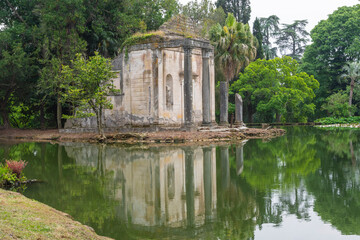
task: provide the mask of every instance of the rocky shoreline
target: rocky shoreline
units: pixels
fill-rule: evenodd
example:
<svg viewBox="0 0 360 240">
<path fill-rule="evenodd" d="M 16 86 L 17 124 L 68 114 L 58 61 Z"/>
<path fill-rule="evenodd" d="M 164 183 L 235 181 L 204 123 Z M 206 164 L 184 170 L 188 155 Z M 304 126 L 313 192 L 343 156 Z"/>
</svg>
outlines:
<svg viewBox="0 0 360 240">
<path fill-rule="evenodd" d="M 268 138 L 272 138 L 284 135 L 287 132 L 283 129 L 273 128 L 268 129 L 252 128 L 200 128 L 196 131 L 191 132 L 171 130 L 165 131 L 141 132 L 125 132 L 127 133 L 112 132 L 106 133 L 106 139 L 102 139 L 97 133 L 62 133 L 57 130 L 30 130 L 14 129 L 0 130 L 0 141 L 15 141 L 50 142 L 101 142 L 112 143 L 135 144 L 163 144 L 170 143 L 174 144 L 195 143 L 207 143 L 220 142 L 241 141 L 247 139 Z"/>
</svg>

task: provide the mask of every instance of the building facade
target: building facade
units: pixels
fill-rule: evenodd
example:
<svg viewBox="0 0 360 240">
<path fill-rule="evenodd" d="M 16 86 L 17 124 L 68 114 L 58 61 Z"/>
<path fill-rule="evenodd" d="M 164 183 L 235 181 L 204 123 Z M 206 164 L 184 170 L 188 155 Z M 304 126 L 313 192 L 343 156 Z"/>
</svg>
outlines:
<svg viewBox="0 0 360 240">
<path fill-rule="evenodd" d="M 153 126 L 176 127 L 195 127 L 199 125 L 210 125 L 215 122 L 215 82 L 214 59 L 214 50 L 209 41 L 197 36 L 198 32 L 190 20 L 180 15 L 173 18 L 162 26 L 158 32 L 162 37 L 150 39 L 145 43 L 131 45 L 126 47 L 122 52 L 113 62 L 113 69 L 117 76 L 114 80 L 114 85 L 122 92 L 115 96 L 109 96 L 114 107 L 110 110 L 105 110 L 104 119 L 105 129 L 119 129 L 127 127 L 142 127 Z M 65 129 L 96 129 L 96 118 L 82 119 L 68 120 L 65 125 Z"/>
</svg>

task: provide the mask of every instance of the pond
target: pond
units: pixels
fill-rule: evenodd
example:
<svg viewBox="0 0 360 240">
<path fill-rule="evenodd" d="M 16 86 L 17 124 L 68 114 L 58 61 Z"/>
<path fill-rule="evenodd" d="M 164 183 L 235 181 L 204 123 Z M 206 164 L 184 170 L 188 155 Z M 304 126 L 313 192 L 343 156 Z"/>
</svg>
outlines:
<svg viewBox="0 0 360 240">
<path fill-rule="evenodd" d="M 360 131 L 350 130 L 326 130 L 309 127 L 289 127 L 285 136 L 269 140 L 251 140 L 238 144 L 199 146 L 160 146 L 156 147 L 136 146 L 97 145 L 84 143 L 63 143 L 59 144 L 43 143 L 0 143 L 0 158 L 24 159 L 29 162 L 24 173 L 31 179 L 42 179 L 44 183 L 29 185 L 23 195 L 39 201 L 71 215 L 74 219 L 92 227 L 98 234 L 118 239 L 360 239 Z"/>
</svg>

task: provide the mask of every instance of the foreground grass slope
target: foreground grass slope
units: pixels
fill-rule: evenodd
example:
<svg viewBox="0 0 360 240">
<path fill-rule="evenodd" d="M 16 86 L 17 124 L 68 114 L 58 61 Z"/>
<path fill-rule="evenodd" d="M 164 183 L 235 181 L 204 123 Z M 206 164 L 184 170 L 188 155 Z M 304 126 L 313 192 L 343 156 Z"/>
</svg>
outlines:
<svg viewBox="0 0 360 240">
<path fill-rule="evenodd" d="M 0 189 L 0 239 L 71 239 L 109 239 L 109 238 L 98 236 L 91 228 L 71 219 L 68 215 L 36 201 L 29 199 L 18 193 L 7 191 Z"/>
</svg>

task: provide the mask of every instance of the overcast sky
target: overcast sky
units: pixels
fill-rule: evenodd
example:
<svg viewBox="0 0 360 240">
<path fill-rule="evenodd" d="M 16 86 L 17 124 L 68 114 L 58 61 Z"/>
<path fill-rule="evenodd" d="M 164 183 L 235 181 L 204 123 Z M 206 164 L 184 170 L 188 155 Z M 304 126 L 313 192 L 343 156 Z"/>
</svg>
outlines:
<svg viewBox="0 0 360 240">
<path fill-rule="evenodd" d="M 280 19 L 280 23 L 285 23 L 289 24 L 296 20 L 300 20 L 307 19 L 309 22 L 307 29 L 309 32 L 319 21 L 323 19 L 327 19 L 327 16 L 337 9 L 338 7 L 345 6 L 352 6 L 356 4 L 360 4 L 360 0 L 292 0 L 250 0 L 251 6 L 251 17 L 250 24 L 251 26 L 256 17 L 267 17 L 271 15 L 277 15 Z M 189 2 L 189 0 L 179 0 L 183 4 Z"/>
</svg>

